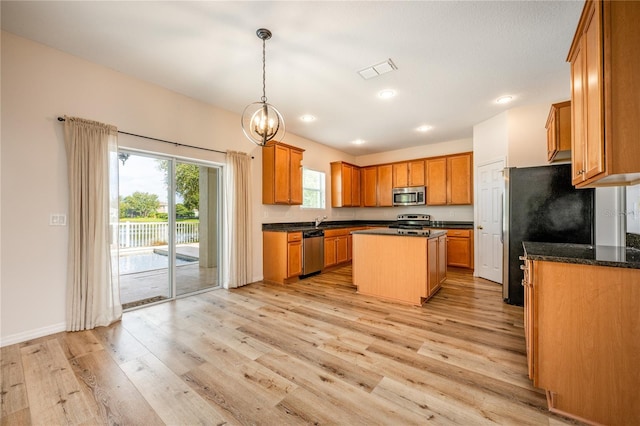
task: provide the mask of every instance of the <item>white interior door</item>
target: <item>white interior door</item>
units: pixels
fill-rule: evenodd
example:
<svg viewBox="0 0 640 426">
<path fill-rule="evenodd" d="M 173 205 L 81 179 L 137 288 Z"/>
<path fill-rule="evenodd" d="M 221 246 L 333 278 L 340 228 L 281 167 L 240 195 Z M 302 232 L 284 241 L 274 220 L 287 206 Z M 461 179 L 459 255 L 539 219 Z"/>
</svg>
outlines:
<svg viewBox="0 0 640 426">
<path fill-rule="evenodd" d="M 476 239 L 478 243 L 478 251 L 476 267 L 478 276 L 502 284 L 502 263 L 503 250 L 501 237 L 502 231 L 502 204 L 504 188 L 503 172 L 504 166 L 504 161 L 500 160 L 495 162 L 480 166 L 477 171 L 478 183 L 478 200 L 476 227 Z"/>
</svg>

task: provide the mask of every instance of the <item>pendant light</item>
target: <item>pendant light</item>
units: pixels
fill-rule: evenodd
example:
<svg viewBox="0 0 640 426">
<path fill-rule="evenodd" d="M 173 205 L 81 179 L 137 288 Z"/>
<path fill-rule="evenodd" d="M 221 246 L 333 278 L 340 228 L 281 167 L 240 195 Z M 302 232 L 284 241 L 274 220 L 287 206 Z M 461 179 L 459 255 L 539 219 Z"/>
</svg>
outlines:
<svg viewBox="0 0 640 426">
<path fill-rule="evenodd" d="M 262 52 L 262 83 L 263 93 L 260 102 L 255 102 L 248 105 L 244 110 L 241 118 L 242 130 L 246 137 L 259 146 L 263 146 L 273 139 L 277 136 L 281 141 L 285 133 L 284 119 L 278 110 L 272 105 L 267 103 L 266 90 L 265 65 L 265 41 L 271 38 L 272 34 L 268 29 L 261 28 L 256 31 L 257 36 L 262 40 L 263 47 Z"/>
</svg>

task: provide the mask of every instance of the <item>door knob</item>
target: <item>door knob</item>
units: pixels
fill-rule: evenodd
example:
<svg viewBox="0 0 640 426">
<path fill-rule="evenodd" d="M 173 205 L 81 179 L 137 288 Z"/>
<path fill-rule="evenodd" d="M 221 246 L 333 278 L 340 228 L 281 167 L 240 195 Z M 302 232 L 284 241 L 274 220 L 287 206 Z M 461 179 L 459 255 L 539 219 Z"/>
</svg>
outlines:
<svg viewBox="0 0 640 426">
<path fill-rule="evenodd" d="M 484 228 L 480 225 L 478 225 L 477 228 L 478 229 L 482 230 Z"/>
</svg>

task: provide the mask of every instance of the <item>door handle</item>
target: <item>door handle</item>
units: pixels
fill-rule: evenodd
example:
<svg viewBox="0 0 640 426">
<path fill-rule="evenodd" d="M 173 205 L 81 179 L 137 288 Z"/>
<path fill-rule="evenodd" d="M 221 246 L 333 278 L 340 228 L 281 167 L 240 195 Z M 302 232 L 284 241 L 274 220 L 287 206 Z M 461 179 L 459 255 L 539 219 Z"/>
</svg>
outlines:
<svg viewBox="0 0 640 426">
<path fill-rule="evenodd" d="M 478 229 L 482 230 L 483 228 L 483 226 L 479 225 L 478 224 L 477 229 Z"/>
</svg>

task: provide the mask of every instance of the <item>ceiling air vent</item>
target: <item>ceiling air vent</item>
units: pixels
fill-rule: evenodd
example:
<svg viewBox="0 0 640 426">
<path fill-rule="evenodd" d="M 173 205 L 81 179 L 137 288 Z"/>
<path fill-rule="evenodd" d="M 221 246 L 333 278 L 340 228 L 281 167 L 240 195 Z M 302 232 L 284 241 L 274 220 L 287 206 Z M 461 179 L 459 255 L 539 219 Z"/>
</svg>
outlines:
<svg viewBox="0 0 640 426">
<path fill-rule="evenodd" d="M 397 67 L 391 59 L 387 59 L 387 60 L 378 64 L 359 70 L 358 73 L 363 79 L 367 80 L 389 72 L 397 69 Z"/>
</svg>

